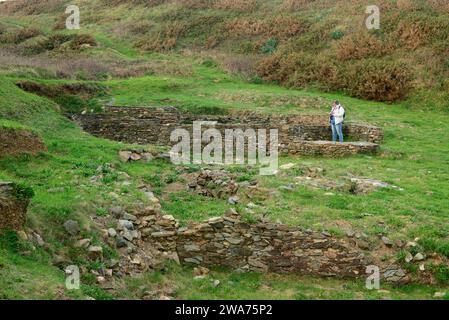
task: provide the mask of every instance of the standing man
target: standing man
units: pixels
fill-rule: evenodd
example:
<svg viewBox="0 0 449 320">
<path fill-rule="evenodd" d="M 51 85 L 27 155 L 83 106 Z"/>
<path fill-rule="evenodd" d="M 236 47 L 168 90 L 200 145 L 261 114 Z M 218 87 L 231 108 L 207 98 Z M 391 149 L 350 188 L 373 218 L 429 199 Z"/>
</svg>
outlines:
<svg viewBox="0 0 449 320">
<path fill-rule="evenodd" d="M 336 143 L 337 137 L 338 134 L 339 142 L 343 144 L 343 124 L 345 116 L 345 111 L 343 107 L 339 102 L 337 99 L 333 104 L 332 109 L 329 115 L 330 115 L 330 123 L 332 131 L 332 141 Z"/>
</svg>

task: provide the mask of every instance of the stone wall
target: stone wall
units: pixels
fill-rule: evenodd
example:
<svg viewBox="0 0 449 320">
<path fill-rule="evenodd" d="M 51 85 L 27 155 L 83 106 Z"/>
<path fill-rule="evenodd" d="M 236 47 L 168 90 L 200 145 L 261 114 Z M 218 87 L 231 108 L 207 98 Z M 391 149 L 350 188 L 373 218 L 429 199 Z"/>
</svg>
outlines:
<svg viewBox="0 0 449 320">
<path fill-rule="evenodd" d="M 35 133 L 22 129 L 8 128 L 4 128 L 0 127 L 0 157 L 8 155 L 17 155 L 25 153 L 33 154 L 34 155 L 40 152 L 46 151 L 46 148 L 40 137 Z"/>
<path fill-rule="evenodd" d="M 199 115 L 182 112 L 174 107 L 157 108 L 109 107 L 101 114 L 72 115 L 72 118 L 80 124 L 85 131 L 100 137 L 131 143 L 165 145 L 171 145 L 170 134 L 174 129 L 183 128 L 192 133 L 192 121 L 211 121 L 216 123 L 213 127 L 219 129 L 224 138 L 226 129 L 240 129 L 244 131 L 249 128 L 256 129 L 278 129 L 280 148 L 282 153 L 305 154 L 315 154 L 322 146 L 324 150 L 318 154 L 327 154 L 328 148 L 322 144 L 313 144 L 303 143 L 307 141 L 324 141 L 332 139 L 327 115 L 265 115 L 252 112 L 239 111 L 226 115 Z M 383 132 L 380 128 L 366 124 L 348 122 L 344 127 L 344 132 L 347 140 L 377 143 L 383 139 Z M 372 146 L 360 148 L 360 145 L 354 144 L 348 145 L 344 144 L 331 149 L 344 149 L 343 154 L 362 153 L 366 151 L 373 152 L 377 151 L 376 147 Z"/>
<path fill-rule="evenodd" d="M 15 189 L 13 183 L 1 182 L 0 180 L 0 230 L 3 229 L 21 230 L 26 220 L 26 213 L 29 202 L 29 199 L 21 198 L 17 198 L 14 191 Z"/>
<path fill-rule="evenodd" d="M 357 154 L 373 154 L 377 153 L 379 149 L 379 145 L 374 143 L 368 142 L 354 142 L 334 143 L 330 141 L 303 141 L 299 142 L 293 141 L 288 144 L 284 150 L 283 150 L 281 146 L 281 152 L 284 151 L 285 153 L 305 155 L 308 156 L 325 156 L 340 157 L 352 155 Z"/>
<path fill-rule="evenodd" d="M 233 209 L 221 217 L 213 218 L 200 223 L 193 223 L 186 227 L 179 228 L 176 220 L 170 216 L 154 216 L 141 230 L 142 237 L 160 250 L 167 251 L 176 250 L 179 260 L 182 264 L 198 266 L 224 266 L 243 271 L 272 272 L 284 273 L 284 272 L 308 275 L 346 277 L 356 277 L 365 273 L 365 269 L 368 264 L 368 260 L 360 250 L 344 240 L 333 237 L 329 234 L 310 231 L 262 220 L 252 223 L 246 222 Z"/>
</svg>

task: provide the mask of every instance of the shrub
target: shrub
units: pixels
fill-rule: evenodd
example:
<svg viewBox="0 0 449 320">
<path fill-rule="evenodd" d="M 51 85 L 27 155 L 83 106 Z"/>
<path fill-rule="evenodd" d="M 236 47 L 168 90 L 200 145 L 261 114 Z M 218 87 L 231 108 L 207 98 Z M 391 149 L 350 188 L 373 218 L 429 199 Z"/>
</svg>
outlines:
<svg viewBox="0 0 449 320">
<path fill-rule="evenodd" d="M 336 89 L 341 89 L 353 96 L 365 99 L 371 100 L 391 102 L 404 98 L 407 94 L 411 86 L 411 76 L 407 66 L 403 64 L 374 59 L 370 59 L 345 66 L 338 73 L 339 82 Z"/>
<path fill-rule="evenodd" d="M 96 40 L 90 35 L 88 34 L 77 34 L 72 37 L 72 39 L 70 43 L 70 48 L 73 50 L 78 50 L 84 47 L 85 46 L 96 46 L 97 44 Z"/>
<path fill-rule="evenodd" d="M 336 81 L 337 75 L 337 69 L 329 57 L 322 55 L 318 56 L 300 52 L 282 55 L 277 54 L 261 61 L 256 68 L 257 74 L 265 80 L 270 81 L 274 81 L 291 87 L 302 88 L 311 84 L 319 84 L 323 85 L 330 90 L 336 89 L 333 86 Z"/>
<path fill-rule="evenodd" d="M 37 15 L 43 13 L 48 13 L 58 11 L 63 11 L 64 6 L 67 1 L 55 0 L 17 0 L 13 1 L 8 1 L 2 4 L 2 11 L 6 14 L 12 14 L 20 12 L 25 15 Z"/>
<path fill-rule="evenodd" d="M 159 32 L 159 34 L 144 38 L 137 42 L 136 46 L 146 51 L 163 52 L 169 51 L 171 50 L 176 46 L 177 40 L 176 38 L 166 38 L 161 34 Z"/>
<path fill-rule="evenodd" d="M 432 266 L 432 269 L 434 273 L 435 278 L 438 282 L 447 284 L 448 282 L 449 284 L 449 267 L 445 265 L 439 265 L 437 266 Z"/>
<path fill-rule="evenodd" d="M 409 17 L 400 21 L 396 31 L 396 35 L 401 43 L 408 48 L 413 50 L 419 47 L 438 41 L 449 41 L 449 31 L 447 25 L 447 18 L 439 16 L 435 17 L 423 14 L 416 14 L 411 17 Z"/>
<path fill-rule="evenodd" d="M 278 43 L 277 39 L 275 38 L 270 38 L 269 40 L 265 42 L 265 43 L 261 48 L 261 52 L 265 54 L 272 54 L 276 51 Z"/>
<path fill-rule="evenodd" d="M 231 56 L 226 56 L 220 60 L 221 67 L 227 72 L 234 75 L 239 75 L 245 79 L 249 79 L 254 77 L 255 73 L 254 66 L 254 60 L 252 57 L 243 55 L 233 55 Z"/>
<path fill-rule="evenodd" d="M 256 0 L 216 0 L 216 1 L 213 6 L 214 8 L 228 10 L 232 10 L 242 12 L 247 12 L 255 9 L 257 4 Z"/>
<path fill-rule="evenodd" d="M 331 32 L 331 38 L 334 40 L 338 40 L 344 37 L 344 32 L 340 30 L 336 30 Z"/>
<path fill-rule="evenodd" d="M 34 192 L 32 188 L 29 186 L 25 184 L 21 183 L 17 183 L 13 184 L 13 195 L 18 199 L 29 199 L 33 197 L 34 196 Z"/>
<path fill-rule="evenodd" d="M 297 11 L 302 9 L 307 5 L 315 1 L 316 0 L 284 0 L 282 6 L 285 9 L 291 11 Z"/>
<path fill-rule="evenodd" d="M 393 101 L 404 98 L 410 89 L 411 76 L 405 65 L 377 59 L 369 59 L 343 65 L 335 64 L 330 57 L 325 55 L 314 55 L 301 52 L 286 54 L 275 54 L 260 61 L 256 68 L 257 74 L 265 80 L 277 82 L 281 84 L 297 88 L 302 88 L 311 85 L 316 85 L 325 90 L 332 91 L 344 91 L 352 96 L 371 100 L 382 101 Z"/>
<path fill-rule="evenodd" d="M 389 53 L 394 49 L 392 44 L 389 42 L 384 42 L 377 37 L 373 35 L 366 32 L 355 34 L 349 37 L 344 38 L 339 41 L 336 46 L 336 52 L 338 59 L 343 60 L 357 59 L 361 59 L 369 57 L 381 57 Z"/>
<path fill-rule="evenodd" d="M 0 43 L 9 43 L 18 44 L 28 39 L 33 38 L 41 34 L 39 30 L 34 28 L 23 28 L 19 29 L 14 29 L 2 34 L 0 37 Z"/>
<path fill-rule="evenodd" d="M 264 35 L 265 36 L 275 37 L 279 39 L 288 39 L 291 37 L 296 36 L 304 32 L 308 29 L 308 24 L 305 20 L 299 19 L 296 17 L 292 17 L 280 15 L 276 15 L 266 19 L 262 20 L 254 18 L 243 17 L 234 19 L 225 24 L 223 32 L 233 37 L 240 37 Z"/>
<path fill-rule="evenodd" d="M 86 46 L 96 46 L 97 44 L 96 40 L 90 35 L 86 34 L 56 34 L 49 37 L 34 44 L 25 47 L 25 52 L 29 54 L 35 54 L 40 53 L 46 51 L 51 51 L 58 50 L 62 49 L 79 50 Z"/>
</svg>

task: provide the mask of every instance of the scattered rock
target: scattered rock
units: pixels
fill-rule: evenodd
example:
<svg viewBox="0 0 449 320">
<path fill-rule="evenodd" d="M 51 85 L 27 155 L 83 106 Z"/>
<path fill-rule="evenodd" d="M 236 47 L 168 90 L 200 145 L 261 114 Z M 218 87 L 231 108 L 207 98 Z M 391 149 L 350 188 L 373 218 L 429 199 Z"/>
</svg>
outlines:
<svg viewBox="0 0 449 320">
<path fill-rule="evenodd" d="M 247 207 L 253 209 L 259 207 L 257 205 L 252 202 L 249 202 L 247 205 Z"/>
<path fill-rule="evenodd" d="M 236 194 L 239 188 L 239 186 L 235 180 L 235 176 L 231 174 L 227 171 L 223 169 L 219 170 L 202 169 L 200 172 L 192 174 L 189 180 L 192 180 L 188 185 L 189 189 L 203 196 L 221 199 L 226 199 L 226 197 L 232 196 Z"/>
<path fill-rule="evenodd" d="M 421 261 L 425 259 L 425 255 L 422 254 L 422 253 L 418 253 L 414 256 L 413 260 L 416 261 Z"/>
<path fill-rule="evenodd" d="M 435 292 L 433 296 L 435 298 L 444 298 L 446 295 L 446 293 L 444 292 Z"/>
<path fill-rule="evenodd" d="M 346 233 L 347 237 L 352 238 L 355 236 L 355 231 L 351 230 L 347 230 Z"/>
<path fill-rule="evenodd" d="M 89 254 L 93 257 L 98 257 L 102 255 L 103 250 L 101 246 L 90 246 L 88 249 Z"/>
<path fill-rule="evenodd" d="M 97 279 L 96 277 L 97 283 L 102 284 L 104 284 L 106 282 L 106 278 L 102 276 L 98 276 Z"/>
<path fill-rule="evenodd" d="M 77 235 L 80 231 L 80 227 L 78 222 L 74 220 L 67 220 L 63 225 L 66 232 L 73 236 Z"/>
<path fill-rule="evenodd" d="M 117 236 L 116 239 L 116 244 L 117 248 L 127 247 L 127 243 L 125 239 L 121 236 Z"/>
<path fill-rule="evenodd" d="M 404 270 L 397 266 L 393 265 L 384 270 L 383 277 L 387 282 L 389 282 L 397 284 L 404 284 L 410 281 L 409 280 L 409 279 L 404 271 Z"/>
<path fill-rule="evenodd" d="M 384 244 L 388 247 L 392 247 L 394 245 L 393 241 L 391 241 L 388 237 L 384 236 L 383 235 L 381 239 Z"/>
<path fill-rule="evenodd" d="M 90 243 L 91 243 L 91 239 L 85 238 L 87 239 L 82 239 L 77 241 L 76 243 L 75 241 L 74 247 L 81 248 L 85 248 L 89 247 Z"/>
<path fill-rule="evenodd" d="M 407 252 L 405 257 L 405 261 L 406 263 L 410 263 L 413 259 L 413 257 L 411 253 L 409 252 Z"/>
<path fill-rule="evenodd" d="M 371 248 L 371 246 L 369 242 L 361 239 L 357 239 L 356 242 L 356 244 L 360 249 L 365 250 L 370 250 Z"/>
<path fill-rule="evenodd" d="M 121 207 L 115 206 L 117 207 L 112 207 L 108 209 L 108 212 L 113 216 L 116 218 L 121 218 L 123 215 L 124 211 Z"/>
<path fill-rule="evenodd" d="M 69 263 L 66 258 L 60 255 L 56 254 L 55 254 L 52 259 L 52 265 L 53 265 L 57 267 L 63 267 L 67 265 Z"/>
<path fill-rule="evenodd" d="M 124 220 L 122 219 L 118 221 L 118 229 L 121 230 L 126 229 L 130 230 L 134 230 L 134 226 L 133 223 L 127 220 Z"/>
<path fill-rule="evenodd" d="M 287 184 L 289 185 L 280 186 L 279 189 L 284 190 L 290 191 L 294 190 L 294 185 L 292 184 Z"/>
<path fill-rule="evenodd" d="M 122 217 L 125 220 L 136 221 L 137 219 L 137 217 L 136 216 L 125 212 Z"/>
<path fill-rule="evenodd" d="M 194 268 L 193 272 L 195 276 L 204 276 L 208 274 L 209 274 L 210 270 L 208 268 L 200 266 Z"/>
<path fill-rule="evenodd" d="M 294 166 L 295 168 L 295 164 L 293 163 L 290 163 L 282 165 L 279 167 L 281 170 L 288 170 L 293 168 Z"/>
<path fill-rule="evenodd" d="M 234 205 L 238 204 L 240 199 L 239 198 L 238 196 L 233 196 L 228 198 L 228 203 L 232 205 Z"/>
<path fill-rule="evenodd" d="M 21 230 L 20 229 L 17 233 L 17 234 L 22 241 L 28 241 L 28 236 L 25 231 Z"/>
<path fill-rule="evenodd" d="M 119 152 L 119 157 L 121 161 L 125 162 L 138 161 L 142 160 L 146 162 L 148 162 L 155 158 L 154 157 L 151 153 L 144 150 L 122 150 L 120 151 Z"/>
<path fill-rule="evenodd" d="M 114 228 L 110 228 L 106 231 L 108 232 L 108 236 L 112 237 L 116 237 L 117 233 L 115 229 Z"/>
<path fill-rule="evenodd" d="M 38 245 L 42 247 L 43 245 L 44 247 L 45 243 L 41 236 L 37 233 L 34 232 L 33 235 L 33 237 Z"/>
</svg>

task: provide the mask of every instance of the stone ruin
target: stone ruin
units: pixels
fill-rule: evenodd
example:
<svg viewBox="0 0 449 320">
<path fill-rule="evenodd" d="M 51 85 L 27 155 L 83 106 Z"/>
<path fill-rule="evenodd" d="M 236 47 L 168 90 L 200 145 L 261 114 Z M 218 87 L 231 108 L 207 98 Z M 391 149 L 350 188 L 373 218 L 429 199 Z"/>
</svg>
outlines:
<svg viewBox="0 0 449 320">
<path fill-rule="evenodd" d="M 369 260 L 361 250 L 346 240 L 336 238 L 325 232 L 321 233 L 290 226 L 284 224 L 274 223 L 261 219 L 253 223 L 247 222 L 235 211 L 231 209 L 223 216 L 209 219 L 203 222 L 195 222 L 186 227 L 181 227 L 176 219 L 168 215 L 163 215 L 156 211 L 147 211 L 145 216 L 138 217 L 133 223 L 133 232 L 137 232 L 141 248 L 146 247 L 151 248 L 151 256 L 156 258 L 155 249 L 159 251 L 160 255 L 171 258 L 184 265 L 201 266 L 206 267 L 223 266 L 242 271 L 293 273 L 307 275 L 344 277 L 357 277 L 364 274 Z M 144 267 L 143 259 L 132 256 L 131 260 L 141 261 Z"/>
<path fill-rule="evenodd" d="M 382 279 L 396 283 L 405 283 L 410 280 L 407 274 L 399 267 L 378 261 L 368 252 L 361 250 L 353 239 L 337 238 L 326 232 L 319 232 L 272 222 L 264 218 L 260 218 L 253 222 L 245 221 L 242 216 L 231 208 L 224 216 L 211 218 L 202 222 L 193 222 L 182 228 L 178 221 L 170 215 L 164 215 L 158 210 L 148 208 L 141 212 L 129 226 L 123 226 L 118 236 L 123 237 L 128 231 L 122 229 L 131 228 L 135 235 L 128 244 L 137 249 L 129 257 L 126 253 L 117 267 L 130 273 L 137 273 L 161 267 L 165 259 L 174 260 L 181 264 L 203 268 L 223 266 L 242 272 L 268 272 L 343 278 L 351 278 L 366 277 L 366 267 L 372 264 L 379 265 Z"/>
<path fill-rule="evenodd" d="M 192 125 L 194 121 L 206 121 L 214 123 L 213 127 L 220 130 L 224 138 L 224 129 L 240 129 L 244 131 L 249 128 L 256 129 L 278 129 L 279 137 L 279 151 L 284 154 L 343 156 L 362 153 L 376 153 L 383 138 L 383 131 L 379 128 L 368 124 L 349 122 L 344 126 L 344 132 L 346 139 L 354 142 L 345 142 L 341 144 L 336 144 L 330 141 L 331 133 L 327 115 L 265 115 L 253 112 L 243 111 L 233 111 L 227 115 L 199 115 L 181 111 L 174 107 L 157 108 L 143 107 L 106 107 L 102 113 L 71 115 L 72 119 L 79 123 L 84 130 L 96 136 L 118 141 L 141 144 L 151 144 L 167 146 L 171 145 L 170 134 L 175 129 L 185 129 L 192 133 Z"/>
</svg>

